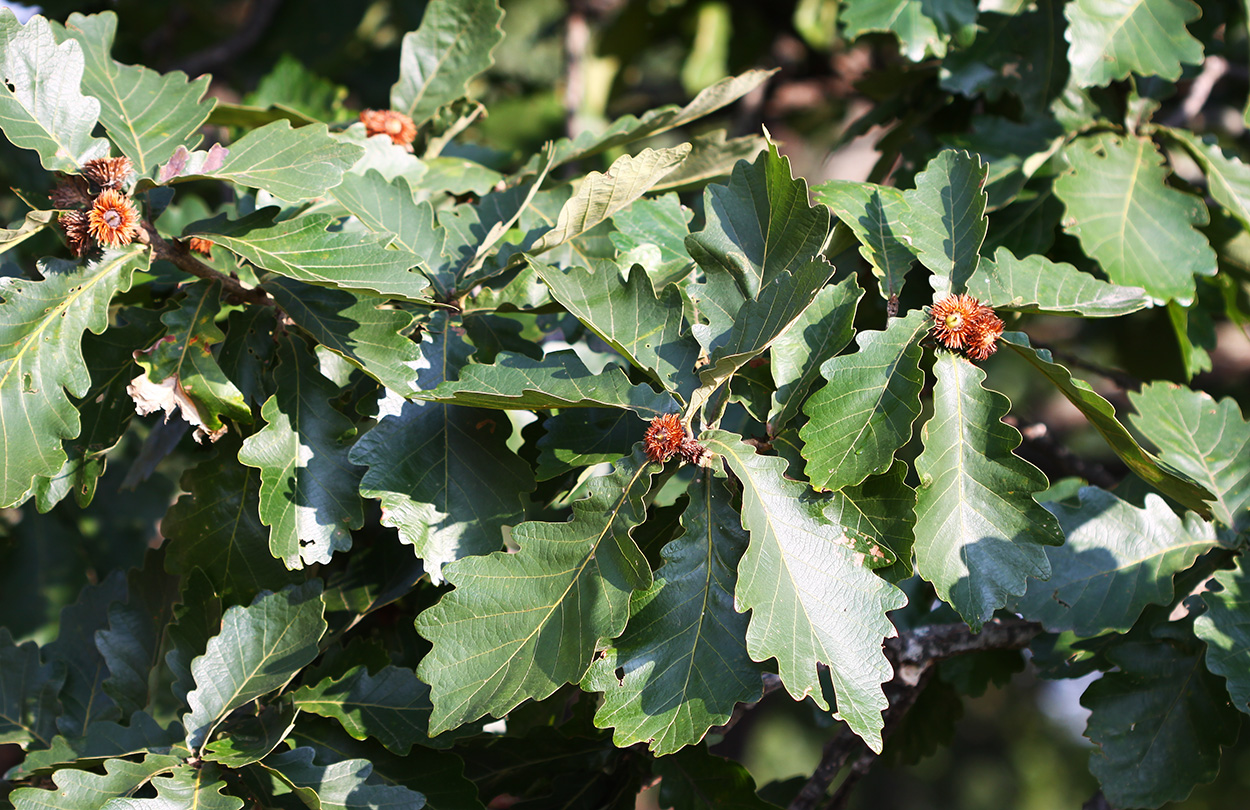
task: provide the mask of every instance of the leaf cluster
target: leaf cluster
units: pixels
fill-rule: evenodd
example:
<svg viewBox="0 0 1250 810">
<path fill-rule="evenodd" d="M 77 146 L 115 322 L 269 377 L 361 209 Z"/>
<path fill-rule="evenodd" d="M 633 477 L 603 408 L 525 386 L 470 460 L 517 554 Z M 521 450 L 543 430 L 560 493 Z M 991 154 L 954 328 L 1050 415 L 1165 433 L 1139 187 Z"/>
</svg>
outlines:
<svg viewBox="0 0 1250 810">
<path fill-rule="evenodd" d="M 0 9 L 0 127 L 9 143 L 67 182 L 95 158 L 124 155 L 144 226 L 135 243 L 70 260 L 42 197 L 0 241 L 22 266 L 0 280 L 0 527 L 15 548 L 72 549 L 106 574 L 72 592 L 57 620 L 0 627 L 0 740 L 24 752 L 6 777 L 14 807 L 113 808 L 627 806 L 658 777 L 663 807 L 766 806 L 744 766 L 708 751 L 765 692 L 784 691 L 838 727 L 826 761 L 790 806 L 821 796 L 843 764 L 847 791 L 877 755 L 924 749 L 953 721 L 900 722 L 923 695 L 977 695 L 1004 667 L 1027 642 L 1045 676 L 1107 673 L 1085 691 L 1092 772 L 1114 807 L 1157 807 L 1214 778 L 1250 704 L 1250 586 L 1242 552 L 1250 537 L 1250 423 L 1235 398 L 1214 399 L 1199 376 L 1220 354 L 1215 328 L 1250 323 L 1242 242 L 1250 225 L 1250 177 L 1241 159 L 1166 111 L 1167 89 L 1210 57 L 1188 0 L 1141 0 L 1118 17 L 1085 0 L 978 13 L 976 3 L 847 2 L 836 28 L 803 2 L 795 22 L 807 43 L 885 39 L 905 88 L 869 116 L 891 127 L 870 180 L 807 183 L 771 136 L 688 131 L 767 85 L 768 69 L 702 82 L 692 100 L 618 118 L 514 157 L 483 147 L 479 90 L 505 34 L 496 0 L 434 0 L 400 43 L 390 109 L 411 119 L 415 140 L 371 132 L 295 61 L 283 62 L 245 105 L 208 97 L 209 80 L 116 61 L 113 12 L 25 22 Z M 1160 372 L 1113 392 L 1126 376 L 1051 344 L 1060 322 L 1110 330 L 1157 313 L 1175 338 L 1184 385 Z M 929 304 L 971 294 L 1009 323 L 992 360 L 980 365 L 935 341 Z M 1041 443 L 1027 398 L 998 388 L 1060 398 L 1084 419 L 1097 449 Z M 662 463 L 643 439 L 649 420 L 670 414 L 687 433 L 685 451 Z M 944 94 L 977 111 L 958 132 L 935 124 Z M 122 501 L 110 464 L 146 498 L 133 510 Z M 155 397 L 163 419 L 133 417 Z"/>
</svg>

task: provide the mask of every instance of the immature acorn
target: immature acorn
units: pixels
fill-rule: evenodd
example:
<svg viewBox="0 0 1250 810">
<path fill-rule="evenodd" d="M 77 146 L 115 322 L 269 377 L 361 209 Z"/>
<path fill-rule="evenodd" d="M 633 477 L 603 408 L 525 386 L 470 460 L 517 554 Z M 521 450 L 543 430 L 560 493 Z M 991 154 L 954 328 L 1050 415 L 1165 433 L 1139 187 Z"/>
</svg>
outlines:
<svg viewBox="0 0 1250 810">
<path fill-rule="evenodd" d="M 965 294 L 946 296 L 931 306 L 929 313 L 934 323 L 931 332 L 934 339 L 945 348 L 962 353 L 971 359 L 979 361 L 986 359 L 996 351 L 998 338 L 1002 335 L 1004 324 L 991 308 L 980 303 L 975 297 Z"/>
<path fill-rule="evenodd" d="M 133 171 L 133 163 L 127 158 L 122 156 L 113 158 L 102 158 L 90 160 L 84 163 L 81 170 L 83 176 L 101 190 L 122 190 Z"/>
<path fill-rule="evenodd" d="M 669 413 L 652 419 L 643 439 L 644 449 L 649 459 L 654 462 L 665 463 L 675 455 L 679 455 L 684 463 L 705 467 L 710 466 L 712 453 L 687 434 L 678 414 Z"/>
<path fill-rule="evenodd" d="M 417 133 L 417 129 L 412 119 L 403 113 L 391 110 L 378 110 L 368 109 L 360 112 L 360 120 L 365 125 L 367 136 L 383 134 L 391 138 L 393 143 L 402 147 L 409 151 L 413 151 L 412 145 Z"/>
<path fill-rule="evenodd" d="M 88 214 L 89 233 L 101 246 L 118 247 L 130 244 L 139 233 L 140 219 L 138 212 L 129 198 L 118 190 L 106 189 L 97 196 Z"/>
</svg>

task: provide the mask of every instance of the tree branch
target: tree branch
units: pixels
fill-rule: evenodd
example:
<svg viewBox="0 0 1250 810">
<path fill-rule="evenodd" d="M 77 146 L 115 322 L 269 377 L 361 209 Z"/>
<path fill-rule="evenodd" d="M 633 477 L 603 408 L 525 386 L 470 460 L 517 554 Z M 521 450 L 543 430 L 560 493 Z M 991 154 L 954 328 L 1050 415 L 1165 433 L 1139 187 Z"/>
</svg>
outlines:
<svg viewBox="0 0 1250 810">
<path fill-rule="evenodd" d="M 585 3 L 578 0 L 573 0 L 569 5 L 569 11 L 566 20 L 564 47 L 566 60 L 564 105 L 565 109 L 565 135 L 570 138 L 575 138 L 583 127 L 581 119 L 581 108 L 585 93 L 585 62 L 590 43 L 590 29 L 586 16 Z"/>
<path fill-rule="evenodd" d="M 1044 630 L 1039 624 L 1014 618 L 991 620 L 976 635 L 963 623 L 921 626 L 885 641 L 885 652 L 894 669 L 894 678 L 882 687 L 890 705 L 884 712 L 883 740 L 887 739 L 916 700 L 931 677 L 936 663 L 958 655 L 987 650 L 1021 649 Z M 837 735 L 825 745 L 820 762 L 810 778 L 789 806 L 787 810 L 815 810 L 824 800 L 831 783 L 850 761 L 850 771 L 826 806 L 827 810 L 844 807 L 854 786 L 869 770 L 877 757 L 849 727 L 843 726 Z"/>
<path fill-rule="evenodd" d="M 1200 74 L 1191 81 L 1182 102 L 1163 122 L 1169 126 L 1187 126 L 1201 113 L 1207 102 L 1216 83 L 1229 72 L 1230 66 L 1226 58 L 1216 55 L 1210 55 L 1205 59 Z"/>
<path fill-rule="evenodd" d="M 152 248 L 154 258 L 167 260 L 184 272 L 202 279 L 221 283 L 226 295 L 245 302 L 266 306 L 276 307 L 276 302 L 262 290 L 243 286 L 238 279 L 224 274 L 208 266 L 192 255 L 187 245 L 178 240 L 164 240 L 150 223 L 144 221 L 138 240 L 149 244 Z"/>
</svg>

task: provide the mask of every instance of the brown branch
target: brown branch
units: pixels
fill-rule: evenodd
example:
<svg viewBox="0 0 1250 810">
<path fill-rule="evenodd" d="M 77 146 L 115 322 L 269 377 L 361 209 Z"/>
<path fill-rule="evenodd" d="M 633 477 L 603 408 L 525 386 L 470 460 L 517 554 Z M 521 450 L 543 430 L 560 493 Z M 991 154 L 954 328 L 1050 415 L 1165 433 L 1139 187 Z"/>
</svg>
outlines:
<svg viewBox="0 0 1250 810">
<path fill-rule="evenodd" d="M 267 306 L 276 307 L 275 301 L 261 289 L 244 287 L 238 279 L 224 274 L 208 266 L 192 255 L 186 244 L 178 240 L 167 240 L 160 236 L 153 226 L 145 221 L 137 241 L 151 245 L 154 258 L 167 260 L 183 271 L 198 278 L 221 283 L 227 296 L 244 302 Z"/>
<path fill-rule="evenodd" d="M 1187 125 L 1201 113 L 1207 102 L 1216 83 L 1223 77 L 1229 73 L 1230 65 L 1226 59 L 1217 55 L 1210 55 L 1205 59 L 1200 74 L 1191 81 L 1182 102 L 1164 121 L 1165 125 L 1174 127 Z"/>
<path fill-rule="evenodd" d="M 916 700 L 933 674 L 935 664 L 945 659 L 968 653 L 987 650 L 1022 649 L 1043 630 L 1040 624 L 1012 618 L 992 620 L 975 634 L 963 623 L 923 626 L 902 633 L 896 638 L 885 640 L 885 652 L 894 669 L 894 678 L 882 687 L 890 706 L 883 713 L 883 740 L 887 739 Z M 825 745 L 820 762 L 810 778 L 789 806 L 787 810 L 814 810 L 823 803 L 829 787 L 849 761 L 850 767 L 846 777 L 826 806 L 829 810 L 844 807 L 854 786 L 868 771 L 878 756 L 848 727 L 844 726 L 837 735 Z"/>
<path fill-rule="evenodd" d="M 581 109 L 585 94 L 585 63 L 590 44 L 590 29 L 586 14 L 585 3 L 580 0 L 573 0 L 569 5 L 569 11 L 566 21 L 564 44 L 566 62 L 564 103 L 565 109 L 565 135 L 570 138 L 575 138 L 583 127 L 581 119 Z"/>
</svg>

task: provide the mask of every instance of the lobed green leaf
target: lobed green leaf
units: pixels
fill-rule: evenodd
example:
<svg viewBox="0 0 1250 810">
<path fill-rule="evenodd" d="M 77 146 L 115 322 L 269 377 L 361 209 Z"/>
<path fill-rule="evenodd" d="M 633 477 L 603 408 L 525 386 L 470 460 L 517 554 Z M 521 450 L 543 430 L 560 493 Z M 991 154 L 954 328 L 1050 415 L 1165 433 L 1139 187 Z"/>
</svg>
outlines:
<svg viewBox="0 0 1250 810">
<path fill-rule="evenodd" d="M 979 156 L 956 150 L 944 150 L 929 162 L 924 171 L 916 176 L 916 187 L 903 193 L 903 198 L 910 212 L 909 224 L 912 248 L 923 264 L 933 272 L 930 282 L 937 296 L 964 292 L 968 281 L 978 266 L 979 254 L 988 226 L 985 211 L 988 199 L 984 189 L 988 170 Z"/>
<path fill-rule="evenodd" d="M 388 250 L 383 246 L 391 238 L 359 233 L 326 230 L 332 219 L 325 215 L 308 215 L 270 225 L 267 220 L 276 212 L 270 207 L 232 223 L 220 217 L 190 226 L 185 235 L 202 235 L 264 269 L 299 281 L 349 290 L 363 290 L 415 301 L 427 300 L 428 280 L 418 269 L 420 257 L 405 250 Z"/>
<path fill-rule="evenodd" d="M 53 777 L 55 785 L 52 789 L 22 788 L 14 791 L 10 797 L 16 810 L 100 810 L 117 799 L 124 799 L 159 774 L 170 772 L 182 765 L 182 759 L 176 756 L 149 754 L 140 763 L 116 758 L 104 762 L 105 773 L 101 774 L 69 768 L 58 771 Z"/>
<path fill-rule="evenodd" d="M 647 562 L 629 534 L 646 517 L 643 501 L 657 466 L 648 461 L 639 442 L 630 456 L 619 461 L 610 474 L 590 481 L 587 497 L 573 502 L 573 518 L 567 523 L 525 522 L 511 530 L 520 551 L 465 558 L 446 567 L 445 574 L 455 588 L 417 618 L 417 630 L 434 645 L 418 667 L 418 677 L 430 685 L 434 711 L 429 723 L 433 734 L 487 715 L 501 717 L 526 699 L 544 699 L 563 684 L 581 681 L 603 643 L 621 634 L 627 622 L 631 592 L 650 587 L 653 578 Z"/>
<path fill-rule="evenodd" d="M 272 277 L 263 285 L 294 324 L 302 329 L 321 345 L 343 358 L 402 397 L 415 393 L 421 360 L 420 345 L 407 334 L 415 318 L 412 312 L 387 306 L 383 297 L 361 292 L 353 292 L 312 285 L 281 277 Z"/>
<path fill-rule="evenodd" d="M 901 292 L 906 274 L 917 257 L 911 246 L 912 239 L 909 224 L 911 212 L 902 191 L 886 186 L 842 180 L 831 180 L 811 188 L 814 198 L 828 206 L 834 215 L 854 233 L 861 246 L 859 251 L 880 281 L 879 292 L 887 300 Z"/>
<path fill-rule="evenodd" d="M 722 431 L 704 431 L 698 439 L 722 458 L 743 485 L 741 525 L 750 533 L 750 543 L 739 565 L 735 609 L 752 611 L 747 634 L 747 648 L 752 659 L 762 661 L 776 657 L 781 680 L 796 701 L 809 696 L 820 708 L 829 708 L 823 696 L 818 665 L 827 664 L 836 695 L 838 716 L 875 751 L 881 749 L 882 711 L 889 705 L 880 686 L 894 676 L 881 642 L 897 632 L 885 614 L 906 604 L 903 592 L 873 574 L 843 527 L 830 522 L 822 501 L 804 485 L 784 477 L 785 461 L 760 455 L 736 435 Z"/>
<path fill-rule="evenodd" d="M 1119 285 L 1143 287 L 1157 304 L 1173 299 L 1190 302 L 1195 294 L 1194 274 L 1208 276 L 1216 273 L 1215 253 L 1197 227 L 1209 223 L 1207 208 L 1201 199 L 1168 186 L 1162 156 L 1149 139 L 1105 133 L 1072 141 L 1062 152 L 1074 169 L 1055 180 L 1054 191 L 1066 206 L 1064 228 L 1078 238 L 1087 255 L 1097 260 L 1111 282 Z"/>
<path fill-rule="evenodd" d="M 37 749 L 47 747 L 54 737 L 58 705 L 57 697 L 65 679 L 66 667 L 58 662 L 42 664 L 38 647 L 32 640 L 20 645 L 15 644 L 7 627 L 0 627 L 0 744 L 16 744 L 24 749 L 32 746 Z"/>
<path fill-rule="evenodd" d="M 924 448 L 914 465 L 921 482 L 916 494 L 916 572 L 933 584 L 938 594 L 975 630 L 1011 599 L 1025 593 L 1027 576 L 1046 580 L 1052 573 L 1044 546 L 1062 544 L 1064 535 L 1056 519 L 1033 499 L 1033 494 L 1049 486 L 1044 474 L 1012 453 L 1022 440 L 1018 431 L 1000 421 L 1011 405 L 1004 395 L 981 387 L 986 373 L 960 356 L 943 352 L 935 360 L 934 416 L 921 431 Z"/>
<path fill-rule="evenodd" d="M 411 544 L 434 582 L 442 581 L 442 565 L 465 556 L 488 553 L 502 547 L 504 527 L 522 519 L 522 496 L 535 487 L 530 469 L 506 446 L 512 423 L 502 414 L 477 407 L 453 407 L 443 402 L 404 401 L 389 393 L 382 403 L 379 423 L 356 442 L 349 457 L 352 463 L 369 467 L 360 484 L 361 495 L 382 500 L 383 524 L 397 527 L 402 541 Z M 418 387 L 426 395 L 456 384 L 457 378 L 475 368 L 490 369 L 494 366 L 465 366 L 472 349 L 443 315 L 432 321 L 425 334 Z"/>
<path fill-rule="evenodd" d="M 890 319 L 885 331 L 860 331 L 855 339 L 860 351 L 826 360 L 819 371 L 828 383 L 807 400 L 803 409 L 810 419 L 800 430 L 807 477 L 815 489 L 835 490 L 862 482 L 868 475 L 887 469 L 895 452 L 912 437 L 912 425 L 920 414 L 918 397 L 924 381 L 918 365 L 921 357 L 919 339 L 930 326 L 928 317 L 917 309 L 903 318 Z"/>
<path fill-rule="evenodd" d="M 727 723 L 737 703 L 758 700 L 762 692 L 759 667 L 748 655 L 746 645 L 747 617 L 734 611 L 734 595 L 738 563 L 748 542 L 726 484 L 707 473 L 697 476 L 689 489 L 690 501 L 682 516 L 683 534 L 663 547 L 664 564 L 656 573 L 651 588 L 633 594 L 626 631 L 595 660 L 581 683 L 584 689 L 605 693 L 594 719 L 596 727 L 614 729 L 613 741 L 619 748 L 644 741 L 658 757 L 671 754 L 702 739 L 710 727 Z"/>
<path fill-rule="evenodd" d="M 1205 658 L 1207 670 L 1225 679 L 1225 685 L 1234 707 L 1244 713 L 1250 713 L 1250 582 L 1247 577 L 1245 559 L 1242 555 L 1235 569 L 1216 572 L 1215 578 L 1218 588 L 1209 588 L 1201 595 L 1207 609 L 1195 621 L 1195 634 L 1207 644 Z"/>
<path fill-rule="evenodd" d="M 1167 802 L 1185 800 L 1196 785 L 1212 781 L 1219 770 L 1221 747 L 1231 745 L 1237 737 L 1240 715 L 1231 707 L 1220 680 L 1206 671 L 1201 654 L 1161 640 L 1150 642 L 1129 642 L 1112 647 L 1106 654 L 1117 671 L 1107 673 L 1088 687 L 1080 703 L 1091 711 L 1085 733 L 1099 748 L 1090 754 L 1090 771 L 1097 777 L 1109 802 L 1114 806 L 1155 808 Z"/>
<path fill-rule="evenodd" d="M 1163 460 L 1211 491 L 1202 493 L 1213 502 L 1207 507 L 1217 520 L 1238 533 L 1250 527 L 1250 423 L 1242 417 L 1237 403 L 1230 397 L 1217 402 L 1207 393 L 1164 382 L 1147 384 L 1139 391 L 1129 393 L 1129 399 L 1137 413 L 1130 415 L 1132 426 L 1160 450 Z"/>
<path fill-rule="evenodd" d="M 259 516 L 269 528 L 269 551 L 291 570 L 329 561 L 335 552 L 346 552 L 352 546 L 351 530 L 362 527 L 365 513 L 358 491 L 362 471 L 347 460 L 350 448 L 347 439 L 355 434 L 355 425 L 329 403 L 340 391 L 318 371 L 315 358 L 301 339 L 288 337 L 279 341 L 275 375 L 276 393 L 265 402 L 261 413 L 266 425 L 245 440 L 238 456 L 239 463 L 260 469 Z"/>
<path fill-rule="evenodd" d="M 402 40 L 398 81 L 391 87 L 390 100 L 391 108 L 410 116 L 418 127 L 431 119 L 440 107 L 468 95 L 468 82 L 493 65 L 492 51 L 504 37 L 499 24 L 504 14 L 495 0 L 433 0 L 427 5 L 419 29 L 406 34 Z"/>
<path fill-rule="evenodd" d="M 680 292 L 673 286 L 662 289 L 657 298 L 650 276 L 637 264 L 630 269 L 627 278 L 622 278 L 621 269 L 614 260 L 596 260 L 590 268 L 574 267 L 562 270 L 533 260 L 530 264 L 547 285 L 553 297 L 597 335 L 637 366 L 646 370 L 669 391 L 683 391 L 688 395 L 695 383 L 695 365 L 700 353 L 700 346 L 684 329 Z"/>
<path fill-rule="evenodd" d="M 99 101 L 81 92 L 85 62 L 82 46 L 76 41 L 58 42 L 51 24 L 41 16 L 35 15 L 24 25 L 19 23 L 10 8 L 0 9 L 0 67 L 4 80 L 0 85 L 0 126 L 8 140 L 16 146 L 36 151 L 44 168 L 50 171 L 76 172 L 85 161 L 109 156 L 109 143 L 105 139 L 91 137 L 102 109 Z"/>
<path fill-rule="evenodd" d="M 123 154 L 130 158 L 138 175 L 145 175 L 171 156 L 179 146 L 192 150 L 202 139 L 200 129 L 216 104 L 216 98 L 204 98 L 211 78 L 205 74 L 192 81 L 181 70 L 162 75 L 145 67 L 120 64 L 110 57 L 117 26 L 117 16 L 112 10 L 93 15 L 71 14 L 59 34 L 61 39 L 71 38 L 80 44 L 85 58 L 84 91 L 100 102 L 100 121 Z"/>
<path fill-rule="evenodd" d="M 1135 507 L 1113 494 L 1093 487 L 1081 488 L 1079 507 L 1057 502 L 1046 504 L 1066 536 L 1065 545 L 1046 549 L 1052 573 L 1049 581 L 1030 580 L 1025 594 L 1012 608 L 1029 620 L 1041 622 L 1050 632 L 1074 631 L 1079 637 L 1092 637 L 1108 631 L 1127 633 L 1147 605 L 1170 603 L 1174 597 L 1173 576 L 1193 564 L 1197 557 L 1216 546 L 1214 527 L 1189 513 L 1182 522 L 1159 496 L 1149 493 L 1142 508 Z"/>
<path fill-rule="evenodd" d="M 1203 46 L 1185 27 L 1201 15 L 1200 6 L 1190 0 L 1076 0 L 1064 9 L 1069 24 L 1065 37 L 1069 42 L 1068 56 L 1074 81 L 1080 86 L 1102 86 L 1135 74 L 1175 80 L 1181 76 L 1183 64 L 1201 64 L 1203 57 Z"/>
<path fill-rule="evenodd" d="M 1164 463 L 1145 451 L 1122 424 L 1115 417 L 1114 407 L 1083 381 L 1073 378 L 1066 368 L 1052 361 L 1049 350 L 1032 348 L 1023 333 L 1007 332 L 1003 336 L 999 343 L 1014 351 L 1050 380 L 1089 421 L 1091 425 L 1107 442 L 1113 451 L 1133 472 L 1159 491 L 1204 516 L 1210 516 L 1210 507 L 1205 503 L 1214 495 L 1197 484 L 1174 462 Z"/>
<path fill-rule="evenodd" d="M 80 429 L 79 415 L 68 395 L 81 397 L 89 390 L 91 379 L 80 349 L 84 330 L 100 334 L 108 327 L 108 307 L 113 297 L 129 288 L 133 271 L 147 267 L 148 253 L 136 245 L 120 251 L 109 251 L 97 260 L 79 265 L 55 258 L 41 261 L 42 281 L 32 282 L 24 279 L 0 278 L 0 395 L 0 438 L 6 451 L 0 461 L 0 506 L 12 506 L 26 499 L 37 477 L 57 474 L 67 459 L 60 440 L 76 438 Z"/>
<path fill-rule="evenodd" d="M 992 259 L 984 258 L 967 284 L 967 292 L 982 303 L 997 309 L 1008 309 L 1021 312 L 1092 317 L 1114 317 L 1131 313 L 1151 306 L 1152 301 L 1143 288 L 1112 284 L 1080 271 L 1070 264 L 1051 261 L 1044 256 L 1035 254 L 1018 259 L 1007 248 L 999 247 Z"/>
<path fill-rule="evenodd" d="M 298 671 L 319 655 L 318 643 L 326 630 L 320 580 L 312 580 L 298 586 L 290 586 L 276 593 L 263 591 L 249 606 L 233 606 L 223 613 L 220 633 L 209 640 L 205 654 L 192 661 L 191 670 L 197 687 L 186 696 L 190 710 L 183 717 L 187 746 L 196 751 L 211 739 L 216 728 L 231 711 L 286 684 Z"/>
<path fill-rule="evenodd" d="M 337 678 L 328 678 L 301 688 L 292 694 L 294 705 L 300 710 L 337 720 L 352 737 L 358 740 L 374 737 L 390 751 L 402 756 L 408 754 L 414 744 L 439 747 L 450 745 L 449 741 L 436 742 L 430 739 L 428 723 L 432 708 L 429 697 L 430 687 L 419 681 L 412 670 L 394 666 L 385 667 L 372 676 L 362 665 Z"/>
<path fill-rule="evenodd" d="M 624 155 L 614 161 L 606 173 L 590 172 L 581 182 L 574 194 L 562 207 L 555 225 L 527 250 L 533 254 L 542 253 L 584 234 L 598 224 L 607 220 L 642 196 L 663 177 L 680 165 L 690 151 L 689 143 L 674 147 L 655 150 L 645 149 L 636 155 Z"/>
</svg>

